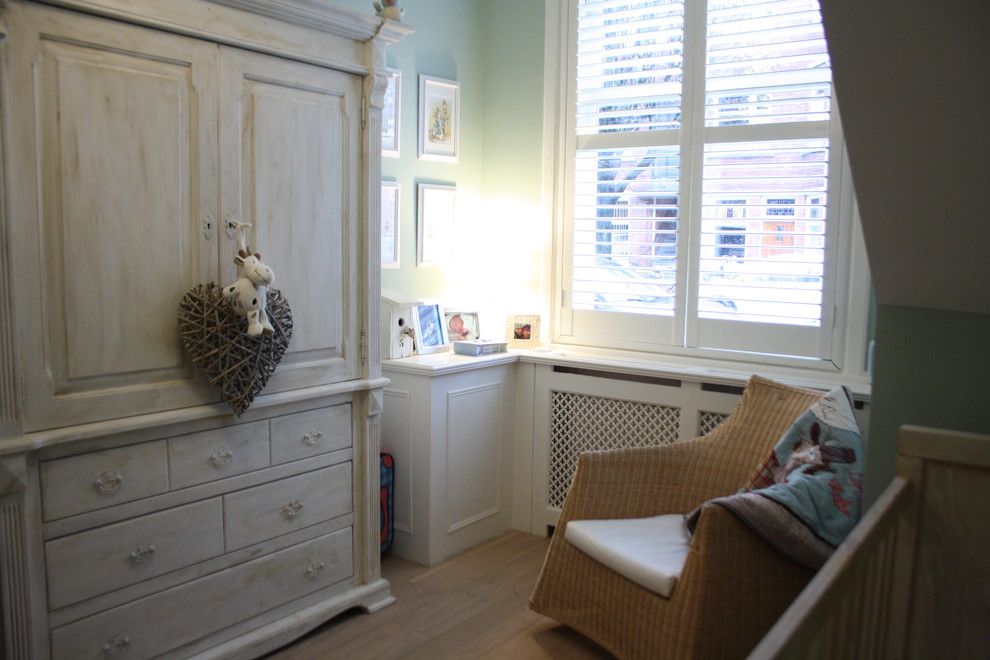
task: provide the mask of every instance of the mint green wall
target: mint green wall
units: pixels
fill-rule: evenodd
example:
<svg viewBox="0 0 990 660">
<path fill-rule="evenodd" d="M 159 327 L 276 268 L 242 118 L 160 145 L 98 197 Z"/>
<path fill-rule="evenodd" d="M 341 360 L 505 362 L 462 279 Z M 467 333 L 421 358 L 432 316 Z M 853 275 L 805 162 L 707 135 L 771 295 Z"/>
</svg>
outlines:
<svg viewBox="0 0 990 660">
<path fill-rule="evenodd" d="M 484 3 L 486 84 L 485 91 L 484 195 L 490 244 L 498 248 L 497 256 L 489 259 L 489 268 L 502 273 L 493 283 L 501 288 L 486 291 L 489 301 L 507 313 L 541 313 L 546 320 L 551 226 L 550 215 L 541 206 L 543 139 L 544 2 L 537 0 L 490 0 Z"/>
<path fill-rule="evenodd" d="M 382 270 L 382 288 L 417 298 L 436 298 L 449 305 L 464 305 L 488 310 L 492 337 L 502 335 L 500 314 L 517 301 L 543 300 L 539 287 L 546 269 L 532 264 L 546 253 L 527 247 L 532 241 L 512 234 L 519 226 L 532 232 L 536 223 L 542 236 L 549 231 L 549 222 L 538 217 L 540 192 L 542 133 L 543 3 L 537 0 L 405 0 L 403 22 L 414 27 L 415 32 L 387 51 L 388 65 L 402 71 L 400 158 L 383 158 L 382 174 L 400 183 L 400 268 Z M 460 156 L 456 165 L 417 159 L 418 79 L 420 73 L 460 81 Z M 459 194 L 455 261 L 446 267 L 416 268 L 416 187 L 418 183 L 456 184 Z M 338 5 L 371 13 L 371 0 L 336 0 Z M 511 214 L 497 212 L 503 208 L 513 209 Z"/>
<path fill-rule="evenodd" d="M 876 313 L 876 348 L 867 466 L 866 501 L 873 502 L 893 476 L 898 428 L 904 424 L 914 424 L 990 434 L 990 315 L 942 311 L 933 309 L 878 305 Z"/>
</svg>

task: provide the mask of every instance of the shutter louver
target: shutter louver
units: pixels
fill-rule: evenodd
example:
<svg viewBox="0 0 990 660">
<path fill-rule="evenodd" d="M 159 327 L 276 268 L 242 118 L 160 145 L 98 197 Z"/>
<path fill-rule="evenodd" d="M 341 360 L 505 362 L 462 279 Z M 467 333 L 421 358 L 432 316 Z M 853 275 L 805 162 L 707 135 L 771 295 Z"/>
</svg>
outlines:
<svg viewBox="0 0 990 660">
<path fill-rule="evenodd" d="M 705 147 L 699 289 L 699 317 L 816 326 L 820 323 L 824 256 L 824 241 L 828 156 L 828 140 L 709 144 Z"/>
<path fill-rule="evenodd" d="M 659 315 L 673 315 L 676 278 L 679 156 L 677 146 L 579 151 L 576 158 L 573 234 L 573 306 L 579 309 Z"/>
<path fill-rule="evenodd" d="M 577 75 L 577 134 L 584 134 L 675 129 L 679 127 L 681 107 L 683 22 L 683 0 L 580 0 Z"/>
<path fill-rule="evenodd" d="M 706 56 L 706 126 L 721 126 L 828 120 L 830 108 L 831 80 L 830 64 L 817 0 L 711 0 L 708 5 Z"/>
<path fill-rule="evenodd" d="M 708 0 L 704 112 L 706 126 L 719 127 L 718 141 L 707 140 L 703 155 L 700 260 L 698 291 L 698 317 L 702 318 L 817 327 L 821 323 L 829 159 L 827 124 L 830 108 L 831 82 L 830 64 L 817 0 Z M 807 132 L 820 134 L 820 139 L 758 141 L 738 141 L 737 128 L 772 123 L 782 132 L 797 124 L 808 124 Z"/>
</svg>

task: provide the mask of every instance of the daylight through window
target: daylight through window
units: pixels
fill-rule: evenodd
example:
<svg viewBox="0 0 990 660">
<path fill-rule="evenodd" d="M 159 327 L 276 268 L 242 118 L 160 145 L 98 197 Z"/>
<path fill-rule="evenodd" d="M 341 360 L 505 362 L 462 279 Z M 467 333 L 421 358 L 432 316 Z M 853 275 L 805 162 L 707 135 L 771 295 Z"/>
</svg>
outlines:
<svg viewBox="0 0 990 660">
<path fill-rule="evenodd" d="M 842 223 L 851 222 L 839 196 L 842 144 L 833 103 L 830 64 L 817 0 L 573 0 L 578 36 L 571 50 L 572 145 L 564 260 L 561 335 L 629 346 L 657 344 L 827 358 L 836 297 L 842 288 L 837 271 Z"/>
</svg>

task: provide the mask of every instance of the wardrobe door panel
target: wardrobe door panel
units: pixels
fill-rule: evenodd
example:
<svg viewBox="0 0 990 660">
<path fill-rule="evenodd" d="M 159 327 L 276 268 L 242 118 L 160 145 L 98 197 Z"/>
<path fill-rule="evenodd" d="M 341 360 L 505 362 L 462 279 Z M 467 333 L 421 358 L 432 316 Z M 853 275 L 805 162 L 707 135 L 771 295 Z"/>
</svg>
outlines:
<svg viewBox="0 0 990 660">
<path fill-rule="evenodd" d="M 20 284 L 18 325 L 29 392 L 34 393 L 25 403 L 28 428 L 41 428 L 133 415 L 212 400 L 183 353 L 175 319 L 176 305 L 192 285 L 216 278 L 215 216 L 217 197 L 216 144 L 216 46 L 59 10 L 16 5 L 11 10 L 19 26 L 11 31 L 9 119 L 20 128 L 13 139 L 12 227 L 19 253 L 15 266 Z"/>
<path fill-rule="evenodd" d="M 356 378 L 358 374 L 357 319 L 357 189 L 360 166 L 360 77 L 349 74 L 228 48 L 220 50 L 223 93 L 221 100 L 221 144 L 222 206 L 225 222 L 234 219 L 254 225 L 248 232 L 251 250 L 259 251 L 276 276 L 272 286 L 282 291 L 291 305 L 294 325 L 290 347 L 265 391 L 271 392 Z M 222 247 L 221 271 L 226 282 L 236 277 L 232 260 L 236 247 L 230 231 Z"/>
</svg>

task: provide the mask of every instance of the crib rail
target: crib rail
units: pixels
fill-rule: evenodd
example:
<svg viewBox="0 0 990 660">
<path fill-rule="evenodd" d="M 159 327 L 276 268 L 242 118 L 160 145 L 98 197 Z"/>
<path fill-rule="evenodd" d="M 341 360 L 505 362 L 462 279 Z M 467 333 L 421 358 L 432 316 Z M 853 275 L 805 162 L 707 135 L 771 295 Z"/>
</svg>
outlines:
<svg viewBox="0 0 990 660">
<path fill-rule="evenodd" d="M 990 544 L 990 435 L 986 435 L 904 426 L 900 433 L 896 477 L 854 530 L 750 655 L 754 658 L 985 658 L 990 658 L 990 636 L 986 632 L 986 621 L 990 619 L 990 566 L 986 559 Z"/>
<path fill-rule="evenodd" d="M 890 621 L 903 619 L 896 610 L 900 604 L 893 602 L 894 572 L 898 549 L 898 522 L 910 501 L 910 483 L 904 477 L 896 477 L 854 530 L 751 654 L 750 658 L 882 658 L 900 656 L 896 647 L 903 636 L 894 638 Z"/>
</svg>

